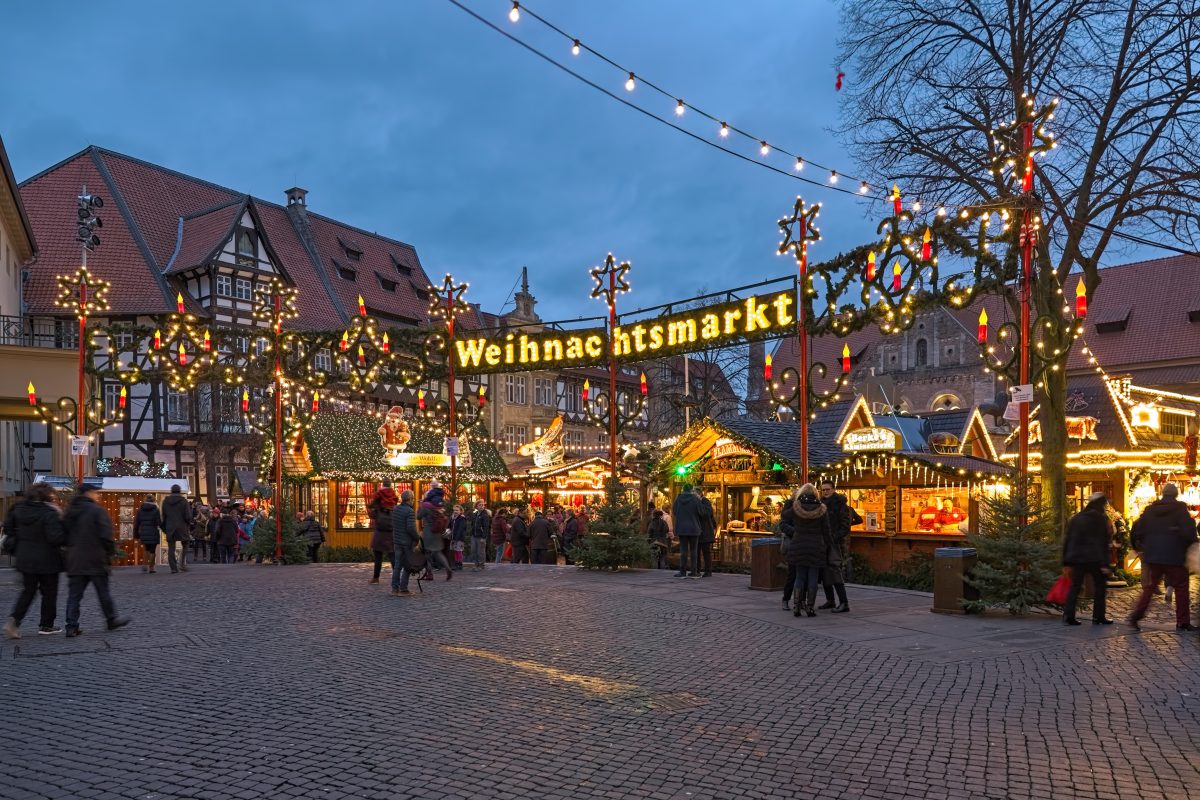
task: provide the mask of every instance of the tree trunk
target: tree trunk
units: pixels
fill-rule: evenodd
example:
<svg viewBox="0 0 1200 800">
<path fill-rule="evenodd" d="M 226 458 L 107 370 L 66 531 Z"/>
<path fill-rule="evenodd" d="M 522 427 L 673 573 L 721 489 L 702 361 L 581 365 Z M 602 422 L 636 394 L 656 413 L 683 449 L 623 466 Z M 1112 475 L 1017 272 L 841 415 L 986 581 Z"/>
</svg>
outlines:
<svg viewBox="0 0 1200 800">
<path fill-rule="evenodd" d="M 1039 416 L 1041 423 L 1041 482 L 1042 500 L 1051 519 L 1056 536 L 1062 536 L 1067 516 L 1066 487 L 1066 460 L 1068 444 L 1065 413 L 1066 379 L 1064 370 L 1048 371 L 1045 376 L 1045 388 L 1040 399 L 1041 405 Z"/>
</svg>

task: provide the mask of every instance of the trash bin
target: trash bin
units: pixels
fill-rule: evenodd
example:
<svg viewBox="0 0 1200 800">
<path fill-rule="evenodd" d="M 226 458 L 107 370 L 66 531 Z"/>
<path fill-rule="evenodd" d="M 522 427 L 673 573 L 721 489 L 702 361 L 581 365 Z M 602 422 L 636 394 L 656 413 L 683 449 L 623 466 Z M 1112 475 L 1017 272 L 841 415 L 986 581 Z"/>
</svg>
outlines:
<svg viewBox="0 0 1200 800">
<path fill-rule="evenodd" d="M 781 590 L 785 584 L 787 575 L 786 569 L 781 569 L 778 565 L 782 562 L 781 549 L 781 540 L 777 538 L 756 538 L 751 541 L 751 576 L 750 589 L 770 591 Z"/>
<path fill-rule="evenodd" d="M 977 556 L 975 548 L 958 547 L 942 547 L 934 550 L 934 587 L 933 612 L 960 614 L 966 613 L 962 606 L 962 601 L 978 599 L 978 591 L 968 585 L 964 578 L 976 564 Z"/>
</svg>

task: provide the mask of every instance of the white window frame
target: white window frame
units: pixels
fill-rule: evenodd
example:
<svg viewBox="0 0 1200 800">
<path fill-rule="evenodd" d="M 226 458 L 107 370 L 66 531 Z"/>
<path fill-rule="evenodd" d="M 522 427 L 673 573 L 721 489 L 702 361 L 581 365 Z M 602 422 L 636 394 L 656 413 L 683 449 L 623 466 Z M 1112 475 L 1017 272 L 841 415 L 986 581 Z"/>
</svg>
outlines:
<svg viewBox="0 0 1200 800">
<path fill-rule="evenodd" d="M 253 282 L 251 278 L 234 278 L 234 295 L 235 299 L 248 301 L 252 299 L 253 293 Z"/>
<path fill-rule="evenodd" d="M 526 444 L 528 431 L 527 426 L 521 425 L 506 425 L 504 429 L 504 434 L 505 452 L 509 455 L 514 455 L 520 446 Z"/>
<path fill-rule="evenodd" d="M 217 464 L 213 466 L 216 485 L 216 493 L 218 498 L 229 498 L 229 488 L 231 484 L 229 466 L 225 464 Z"/>
<path fill-rule="evenodd" d="M 218 296 L 233 297 L 233 289 L 232 276 L 225 274 L 219 274 L 216 278 L 216 292 Z"/>
<path fill-rule="evenodd" d="M 555 383 L 553 379 L 548 378 L 534 377 L 534 404 L 539 406 L 552 407 L 555 405 Z"/>
<path fill-rule="evenodd" d="M 511 405 L 527 405 L 526 383 L 525 376 L 509 375 L 505 375 L 505 394 L 506 402 Z"/>
<path fill-rule="evenodd" d="M 332 351 L 328 348 L 321 348 L 316 354 L 314 358 L 314 364 L 315 368 L 327 372 L 331 371 L 333 366 L 332 357 Z"/>
<path fill-rule="evenodd" d="M 114 383 L 110 383 L 103 386 L 103 395 L 104 411 L 105 417 L 110 419 L 114 418 L 119 410 L 120 393 L 122 388 L 120 384 Z"/>
<path fill-rule="evenodd" d="M 187 392 L 179 392 L 167 390 L 167 421 L 171 424 L 187 424 L 190 418 L 189 395 Z"/>
</svg>

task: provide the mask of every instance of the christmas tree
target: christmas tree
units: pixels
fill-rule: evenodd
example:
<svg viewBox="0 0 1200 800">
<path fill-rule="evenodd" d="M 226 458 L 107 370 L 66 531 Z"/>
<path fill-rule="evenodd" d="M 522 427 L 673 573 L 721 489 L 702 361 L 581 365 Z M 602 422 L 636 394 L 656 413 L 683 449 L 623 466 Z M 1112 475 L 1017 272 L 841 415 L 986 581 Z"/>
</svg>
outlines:
<svg viewBox="0 0 1200 800">
<path fill-rule="evenodd" d="M 651 556 L 649 543 L 640 529 L 638 508 L 624 498 L 622 488 L 619 483 L 608 486 L 605 502 L 597 508 L 597 519 L 589 523 L 589 532 L 571 553 L 572 559 L 577 565 L 585 569 L 607 569 L 616 570 L 623 566 L 627 567 L 645 565 Z"/>
<path fill-rule="evenodd" d="M 1015 494 L 981 499 L 980 506 L 982 516 L 979 533 L 968 536 L 968 543 L 977 549 L 977 564 L 965 581 L 979 591 L 979 599 L 964 601 L 966 611 L 982 611 L 989 608 L 1006 608 L 1012 615 L 1022 614 L 1034 607 L 1044 604 L 1044 597 L 1060 573 L 1060 548 L 1055 539 L 1050 515 L 1041 504 L 1032 504 Z"/>
<path fill-rule="evenodd" d="M 308 540 L 299 536 L 297 532 L 298 526 L 290 504 L 284 504 L 283 509 L 281 545 L 282 561 L 286 564 L 299 564 L 308 563 Z M 261 555 L 268 558 L 274 558 L 276 545 L 276 528 L 274 516 L 262 519 L 255 525 L 250 543 L 243 548 L 242 552 L 249 557 Z"/>
</svg>

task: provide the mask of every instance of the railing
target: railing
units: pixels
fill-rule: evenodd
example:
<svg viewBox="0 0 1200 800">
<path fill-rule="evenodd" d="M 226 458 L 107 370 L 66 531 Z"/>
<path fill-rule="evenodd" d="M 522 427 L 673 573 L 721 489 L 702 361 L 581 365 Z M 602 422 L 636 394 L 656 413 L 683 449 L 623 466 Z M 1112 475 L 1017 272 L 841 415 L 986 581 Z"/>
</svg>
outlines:
<svg viewBox="0 0 1200 800">
<path fill-rule="evenodd" d="M 65 349 L 74 349 L 76 345 L 74 329 L 69 326 L 65 328 L 58 327 L 53 319 L 34 320 L 27 317 L 6 315 L 0 315 L 0 345 Z"/>
</svg>

